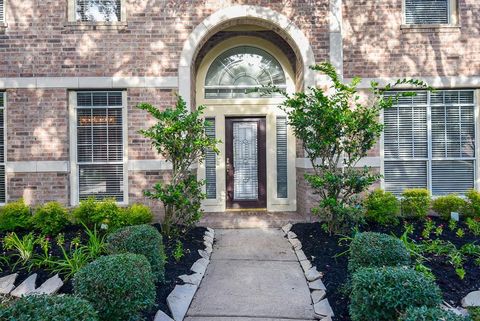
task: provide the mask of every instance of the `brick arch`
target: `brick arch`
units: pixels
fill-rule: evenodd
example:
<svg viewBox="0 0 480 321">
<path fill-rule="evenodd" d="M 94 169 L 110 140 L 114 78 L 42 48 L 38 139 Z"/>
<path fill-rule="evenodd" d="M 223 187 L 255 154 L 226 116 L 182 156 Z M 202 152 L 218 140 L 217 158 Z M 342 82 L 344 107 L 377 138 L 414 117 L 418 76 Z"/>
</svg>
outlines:
<svg viewBox="0 0 480 321">
<path fill-rule="evenodd" d="M 268 8 L 258 6 L 244 5 L 238 5 L 219 10 L 214 13 L 205 19 L 198 25 L 194 29 L 184 43 L 180 58 L 178 72 L 178 87 L 179 93 L 186 101 L 188 106 L 190 106 L 194 83 L 192 67 L 195 63 L 196 56 L 203 45 L 213 34 L 239 22 L 243 24 L 252 24 L 271 28 L 285 39 L 292 47 L 303 67 L 300 71 L 302 84 L 305 89 L 315 85 L 315 76 L 313 72 L 309 67 L 315 64 L 315 60 L 312 48 L 308 40 L 304 34 L 295 24 L 282 14 Z"/>
</svg>

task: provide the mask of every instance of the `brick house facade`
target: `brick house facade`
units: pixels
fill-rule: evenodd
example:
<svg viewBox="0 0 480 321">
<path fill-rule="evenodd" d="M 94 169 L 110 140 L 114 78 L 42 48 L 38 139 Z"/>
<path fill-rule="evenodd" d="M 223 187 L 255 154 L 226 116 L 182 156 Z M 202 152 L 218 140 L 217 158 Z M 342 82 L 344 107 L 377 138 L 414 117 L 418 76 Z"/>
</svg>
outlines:
<svg viewBox="0 0 480 321">
<path fill-rule="evenodd" d="M 384 82 L 401 77 L 412 77 L 425 80 L 438 89 L 457 92 L 460 124 L 467 132 L 459 131 L 461 147 L 465 140 L 474 147 L 469 153 L 462 146 L 458 156 L 445 152 L 444 158 L 454 163 L 443 164 L 436 153 L 438 144 L 430 135 L 438 106 L 450 109 L 444 92 L 439 106 L 431 105 L 437 98 L 427 95 L 423 103 L 410 102 L 403 107 L 411 112 L 410 129 L 424 126 L 427 139 L 419 138 L 426 149 L 424 156 L 406 155 L 382 141 L 364 162 L 391 176 L 384 186 L 402 187 L 422 185 L 437 190 L 455 192 L 467 187 L 478 187 L 476 142 L 477 104 L 480 81 L 480 3 L 476 0 L 446 0 L 438 21 L 419 24 L 413 10 L 429 10 L 416 8 L 413 0 L 219 1 L 197 1 L 123 0 L 109 1 L 117 6 L 113 18 L 101 19 L 79 7 L 80 0 L 0 0 L 4 8 L 0 18 L 0 90 L 3 96 L 4 134 L 4 153 L 3 170 L 6 202 L 22 197 L 33 205 L 54 199 L 68 205 L 76 205 L 82 196 L 82 186 L 101 194 L 114 185 L 122 190 L 120 201 L 124 203 L 141 202 L 154 205 L 141 194 L 156 181 L 169 179 L 169 164 L 159 158 L 139 132 L 153 121 L 135 105 L 146 101 L 164 109 L 174 104 L 176 94 L 182 95 L 191 107 L 204 103 L 209 107 L 207 115 L 215 120 L 215 134 L 224 135 L 225 119 L 234 116 L 249 117 L 255 115 L 267 118 L 267 141 L 275 145 L 275 130 L 282 115 L 275 109 L 276 99 L 260 102 L 233 99 L 222 105 L 208 100 L 204 94 L 205 76 L 217 57 L 235 43 L 245 47 L 258 47 L 278 60 L 292 89 L 324 84 L 324 80 L 311 72 L 307 66 L 330 60 L 347 79 L 357 76 L 364 78 L 362 84 L 366 89 L 370 80 Z M 310 168 L 301 148 L 285 136 L 293 156 L 285 156 L 288 197 L 279 197 L 279 180 L 268 175 L 267 209 L 273 211 L 296 211 L 307 214 L 315 199 L 302 176 Z M 121 136 L 107 137 L 105 144 L 97 139 L 93 145 L 101 151 L 80 149 L 81 140 L 95 138 L 79 136 L 82 120 L 90 120 L 91 132 L 103 121 Z M 95 117 L 96 107 L 79 103 L 78 93 L 88 94 L 121 91 L 121 102 L 105 108 L 106 115 Z M 211 200 L 207 200 L 206 210 L 225 211 L 225 186 L 229 181 L 224 177 L 225 155 L 221 154 L 216 161 L 216 190 Z M 459 171 L 461 187 L 437 187 L 436 175 L 441 169 L 458 163 L 466 168 Z M 267 150 L 267 172 L 279 176 L 279 157 L 278 149 Z M 399 182 L 395 168 L 414 171 L 419 165 L 421 170 L 410 175 L 424 177 L 419 181 Z M 113 176 L 102 176 L 101 169 L 116 167 Z M 245 113 L 235 112 L 235 107 L 249 105 Z M 205 178 L 205 165 L 199 165 L 199 175 Z M 395 129 L 399 137 L 405 127 Z M 414 105 L 423 106 L 418 115 Z M 413 162 L 401 163 L 406 156 Z M 451 130 L 445 129 L 446 141 Z M 267 111 L 250 113 L 258 109 Z"/>
</svg>

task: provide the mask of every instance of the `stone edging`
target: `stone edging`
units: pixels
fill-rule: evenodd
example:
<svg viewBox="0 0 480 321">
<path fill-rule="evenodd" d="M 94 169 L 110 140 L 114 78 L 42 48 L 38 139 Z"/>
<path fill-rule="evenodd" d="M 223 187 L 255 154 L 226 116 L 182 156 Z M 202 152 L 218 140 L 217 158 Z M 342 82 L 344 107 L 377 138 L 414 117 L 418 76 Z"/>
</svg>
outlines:
<svg viewBox="0 0 480 321">
<path fill-rule="evenodd" d="M 0 294 L 5 295 L 10 295 L 19 298 L 23 296 L 31 295 L 36 294 L 44 294 L 49 295 L 54 294 L 63 286 L 63 282 L 57 274 L 47 280 L 37 288 L 35 287 L 37 275 L 38 274 L 34 273 L 27 278 L 20 284 L 16 288 L 14 284 L 18 275 L 17 273 L 14 273 L 0 278 Z"/>
<path fill-rule="evenodd" d="M 287 237 L 293 248 L 300 264 L 302 268 L 309 287 L 313 306 L 316 318 L 322 321 L 331 321 L 334 313 L 326 296 L 326 288 L 322 281 L 323 273 L 318 271 L 307 258 L 302 249 L 302 245 L 295 233 L 291 231 L 292 225 L 289 223 L 281 228 Z"/>
<path fill-rule="evenodd" d="M 155 316 L 154 321 L 183 321 L 186 314 L 195 294 L 206 271 L 208 265 L 210 261 L 210 257 L 213 250 L 214 234 L 214 230 L 208 227 L 204 237 L 205 250 L 197 250 L 201 257 L 201 258 L 193 264 L 190 270 L 195 273 L 191 274 L 178 276 L 186 284 L 180 285 L 176 285 L 173 291 L 167 296 L 167 304 L 172 314 L 173 319 L 163 312 L 160 309 Z"/>
</svg>

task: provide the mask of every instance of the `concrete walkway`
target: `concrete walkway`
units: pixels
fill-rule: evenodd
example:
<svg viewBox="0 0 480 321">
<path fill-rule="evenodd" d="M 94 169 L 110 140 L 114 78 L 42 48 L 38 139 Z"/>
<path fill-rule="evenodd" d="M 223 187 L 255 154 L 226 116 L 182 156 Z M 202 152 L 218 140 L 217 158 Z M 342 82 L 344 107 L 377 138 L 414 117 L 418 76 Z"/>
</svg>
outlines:
<svg viewBox="0 0 480 321">
<path fill-rule="evenodd" d="M 213 254 L 205 276 L 195 296 L 187 313 L 186 321 L 249 321 L 314 320 L 314 314 L 311 302 L 310 293 L 304 275 L 290 244 L 279 229 L 239 229 L 221 230 L 217 229 Z"/>
</svg>

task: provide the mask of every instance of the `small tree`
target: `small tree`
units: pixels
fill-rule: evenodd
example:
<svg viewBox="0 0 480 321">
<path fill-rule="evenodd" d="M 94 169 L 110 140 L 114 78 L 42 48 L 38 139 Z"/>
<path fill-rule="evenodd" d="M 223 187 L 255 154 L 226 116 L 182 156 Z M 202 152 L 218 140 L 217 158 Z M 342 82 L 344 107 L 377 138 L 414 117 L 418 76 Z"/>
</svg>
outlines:
<svg viewBox="0 0 480 321">
<path fill-rule="evenodd" d="M 380 89 L 378 83 L 372 82 L 367 103 L 362 103 L 357 88 L 361 78 L 354 78 L 351 83 L 343 83 L 339 78 L 334 67 L 329 63 L 322 63 L 311 68 L 328 76 L 332 84 L 329 90 L 325 91 L 319 88 L 312 88 L 307 92 L 299 92 L 290 95 L 275 88 L 268 88 L 263 90 L 281 92 L 286 98 L 281 107 L 287 112 L 289 125 L 293 128 L 295 136 L 302 141 L 307 156 L 313 166 L 313 174 L 306 174 L 305 178 L 320 197 L 319 206 L 313 208 L 312 212 L 326 222 L 330 232 L 339 231 L 356 222 L 360 219 L 362 211 L 357 196 L 379 179 L 380 175 L 373 172 L 370 167 L 357 168 L 357 164 L 377 142 L 383 130 L 383 126 L 380 122 L 381 111 L 392 106 L 400 97 L 416 95 L 411 92 L 400 92 L 390 95 L 384 95 L 385 92 L 402 85 L 407 85 L 423 88 L 428 88 L 423 82 L 415 80 L 398 80 L 392 85 L 388 85 Z"/>
<path fill-rule="evenodd" d="M 192 169 L 192 165 L 203 161 L 207 150 L 212 150 L 218 153 L 216 145 L 218 141 L 207 136 L 205 130 L 205 122 L 202 118 L 204 107 L 200 106 L 195 111 L 189 112 L 183 99 L 179 96 L 175 108 L 162 111 L 147 103 L 138 104 L 138 108 L 145 110 L 156 119 L 157 123 L 148 129 L 139 131 L 142 135 L 150 139 L 152 144 L 159 154 L 172 164 L 172 179 L 168 182 L 159 182 L 154 186 L 153 191 L 144 192 L 149 198 L 160 200 L 165 208 L 165 216 L 162 226 L 162 230 L 165 235 L 170 237 L 179 232 L 177 226 L 182 225 L 188 228 L 194 225 L 202 216 L 201 201 L 206 197 L 202 190 L 204 182 L 197 179 L 196 173 Z"/>
</svg>

